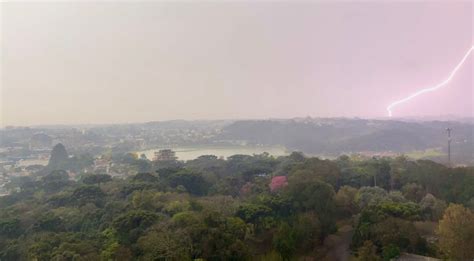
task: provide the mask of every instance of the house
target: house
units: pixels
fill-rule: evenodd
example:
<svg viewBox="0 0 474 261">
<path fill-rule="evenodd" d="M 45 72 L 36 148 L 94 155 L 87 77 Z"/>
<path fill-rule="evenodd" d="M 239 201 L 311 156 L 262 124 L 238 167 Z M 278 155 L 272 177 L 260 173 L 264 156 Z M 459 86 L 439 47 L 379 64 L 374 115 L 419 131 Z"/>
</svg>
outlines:
<svg viewBox="0 0 474 261">
<path fill-rule="evenodd" d="M 176 154 L 173 150 L 169 149 L 162 149 L 164 150 L 159 150 L 159 151 L 154 153 L 154 157 L 153 160 L 156 161 L 173 161 L 177 160 Z"/>
</svg>

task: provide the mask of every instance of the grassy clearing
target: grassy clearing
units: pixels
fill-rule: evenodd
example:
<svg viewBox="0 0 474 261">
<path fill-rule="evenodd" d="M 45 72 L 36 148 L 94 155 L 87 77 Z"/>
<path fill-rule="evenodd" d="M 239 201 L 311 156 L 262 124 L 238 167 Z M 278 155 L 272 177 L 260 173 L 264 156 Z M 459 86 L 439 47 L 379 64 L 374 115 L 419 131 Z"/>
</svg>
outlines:
<svg viewBox="0 0 474 261">
<path fill-rule="evenodd" d="M 414 151 L 404 154 L 408 157 L 416 160 L 443 156 L 446 154 L 440 150 L 442 149 L 440 148 L 431 148 L 431 149 L 415 151 Z"/>
</svg>

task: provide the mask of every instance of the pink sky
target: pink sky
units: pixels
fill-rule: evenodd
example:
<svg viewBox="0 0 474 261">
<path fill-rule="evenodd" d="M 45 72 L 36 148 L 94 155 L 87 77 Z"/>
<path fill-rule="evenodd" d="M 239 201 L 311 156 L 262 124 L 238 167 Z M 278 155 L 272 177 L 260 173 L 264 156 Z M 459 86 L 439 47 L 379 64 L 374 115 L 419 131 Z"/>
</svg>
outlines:
<svg viewBox="0 0 474 261">
<path fill-rule="evenodd" d="M 178 119 L 272 118 L 307 116 L 384 117 L 387 105 L 416 91 L 444 80 L 474 42 L 473 31 L 473 3 L 469 1 L 412 2 L 408 1 L 358 2 L 224 2 L 219 2 L 65 3 L 2 3 L 2 68 L 2 125 L 19 125 L 71 123 L 110 123 Z M 449 85 L 434 93 L 430 93 L 394 109 L 394 116 L 414 116 L 443 115 L 474 116 L 473 58 L 470 58 Z"/>
</svg>

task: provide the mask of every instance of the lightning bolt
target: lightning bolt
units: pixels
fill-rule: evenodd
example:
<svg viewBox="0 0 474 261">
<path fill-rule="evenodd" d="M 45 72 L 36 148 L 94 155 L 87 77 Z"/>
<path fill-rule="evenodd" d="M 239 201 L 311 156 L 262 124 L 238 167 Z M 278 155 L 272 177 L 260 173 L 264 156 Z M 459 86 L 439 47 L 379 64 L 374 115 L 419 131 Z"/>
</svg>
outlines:
<svg viewBox="0 0 474 261">
<path fill-rule="evenodd" d="M 412 94 L 407 97 L 392 103 L 386 108 L 389 117 L 392 117 L 392 109 L 398 105 L 407 102 L 412 99 L 422 94 L 434 91 L 439 89 L 448 84 L 462 66 L 474 49 L 474 44 L 467 52 L 459 63 L 452 71 L 449 76 L 445 80 L 438 84 L 434 86 L 422 89 Z"/>
</svg>

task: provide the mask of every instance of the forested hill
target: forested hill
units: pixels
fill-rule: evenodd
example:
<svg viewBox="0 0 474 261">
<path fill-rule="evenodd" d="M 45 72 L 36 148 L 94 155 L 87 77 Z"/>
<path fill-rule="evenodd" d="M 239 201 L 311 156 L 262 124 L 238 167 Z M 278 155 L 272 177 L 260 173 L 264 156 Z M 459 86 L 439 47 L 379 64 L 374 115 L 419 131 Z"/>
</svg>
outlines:
<svg viewBox="0 0 474 261">
<path fill-rule="evenodd" d="M 293 119 L 291 120 L 255 120 L 237 121 L 225 127 L 219 138 L 225 140 L 243 140 L 251 143 L 272 145 L 277 144 L 283 145 L 290 149 L 297 150 L 313 154 L 339 154 L 365 151 L 380 152 L 394 152 L 407 153 L 415 150 L 438 149 L 444 152 L 447 146 L 446 128 L 453 128 L 452 134 L 453 138 L 452 149 L 455 159 L 466 164 L 474 158 L 473 127 L 472 123 L 434 121 L 426 122 L 411 122 L 387 120 L 341 119 Z"/>
</svg>

